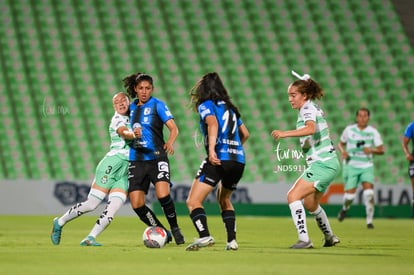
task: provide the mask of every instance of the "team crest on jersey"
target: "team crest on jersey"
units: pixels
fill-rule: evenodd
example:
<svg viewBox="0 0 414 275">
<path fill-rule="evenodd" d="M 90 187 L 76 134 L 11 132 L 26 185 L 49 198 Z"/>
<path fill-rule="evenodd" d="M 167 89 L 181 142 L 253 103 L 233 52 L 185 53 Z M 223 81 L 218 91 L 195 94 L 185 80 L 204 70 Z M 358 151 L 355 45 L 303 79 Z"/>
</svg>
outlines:
<svg viewBox="0 0 414 275">
<path fill-rule="evenodd" d="M 108 177 L 109 176 L 105 175 L 101 178 L 101 183 L 104 184 L 106 184 L 108 181 Z"/>
<path fill-rule="evenodd" d="M 144 115 L 149 115 L 151 112 L 151 108 L 148 107 L 144 109 Z"/>
</svg>

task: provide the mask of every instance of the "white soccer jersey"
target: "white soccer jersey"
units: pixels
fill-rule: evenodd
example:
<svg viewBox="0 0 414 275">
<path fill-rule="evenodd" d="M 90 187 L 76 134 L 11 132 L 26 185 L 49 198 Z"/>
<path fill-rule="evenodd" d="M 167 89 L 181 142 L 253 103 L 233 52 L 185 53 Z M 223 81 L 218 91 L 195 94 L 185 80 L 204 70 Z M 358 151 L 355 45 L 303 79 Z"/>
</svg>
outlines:
<svg viewBox="0 0 414 275">
<path fill-rule="evenodd" d="M 111 156 L 117 154 L 118 154 L 124 158 L 128 159 L 129 157 L 129 147 L 122 138 L 118 135 L 117 130 L 119 127 L 124 126 L 131 130 L 130 124 L 129 121 L 129 116 L 125 116 L 118 114 L 120 113 L 115 112 L 114 116 L 112 117 L 111 122 L 109 126 L 109 131 L 111 142 L 110 146 L 110 150 L 107 154 L 107 156 Z"/>
<path fill-rule="evenodd" d="M 369 125 L 361 131 L 355 123 L 346 127 L 343 132 L 340 139 L 341 143 L 346 143 L 346 150 L 349 156 L 348 165 L 359 168 L 365 168 L 373 166 L 373 159 L 372 154 L 367 154 L 363 152 L 363 147 L 377 147 L 383 144 L 382 138 L 376 128 Z"/>
<path fill-rule="evenodd" d="M 318 160 L 321 161 L 325 161 L 336 157 L 335 151 L 330 137 L 328 125 L 323 112 L 318 105 L 313 102 L 309 100 L 301 107 L 299 112 L 296 127 L 298 129 L 305 127 L 305 122 L 309 120 L 315 121 L 316 126 L 315 133 L 312 135 L 300 137 L 300 144 L 304 153 L 306 157 L 306 161 L 308 165 Z"/>
</svg>

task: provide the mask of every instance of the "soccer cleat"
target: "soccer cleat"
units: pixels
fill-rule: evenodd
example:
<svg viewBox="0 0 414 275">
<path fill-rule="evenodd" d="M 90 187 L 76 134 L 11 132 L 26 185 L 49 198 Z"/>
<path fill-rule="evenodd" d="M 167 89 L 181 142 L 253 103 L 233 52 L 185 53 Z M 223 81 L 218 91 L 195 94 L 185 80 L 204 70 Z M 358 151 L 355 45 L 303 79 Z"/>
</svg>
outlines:
<svg viewBox="0 0 414 275">
<path fill-rule="evenodd" d="M 234 239 L 230 242 L 228 242 L 225 248 L 225 250 L 238 250 L 238 245 L 236 240 Z"/>
<path fill-rule="evenodd" d="M 214 238 L 210 236 L 206 237 L 205 237 L 197 239 L 193 243 L 188 246 L 187 245 L 186 251 L 197 251 L 201 248 L 203 247 L 207 247 L 211 246 L 215 244 Z"/>
<path fill-rule="evenodd" d="M 372 223 L 368 223 L 370 224 L 367 224 L 367 228 L 370 229 L 374 229 L 374 225 Z"/>
<path fill-rule="evenodd" d="M 97 242 L 96 241 L 94 237 L 90 236 L 87 237 L 83 240 L 81 241 L 80 245 L 83 246 L 102 246 L 102 244 Z"/>
<path fill-rule="evenodd" d="M 324 243 L 323 247 L 330 247 L 334 246 L 339 243 L 340 243 L 340 241 L 338 237 L 334 235 L 330 236 L 330 237 L 325 239 L 325 243 Z"/>
<path fill-rule="evenodd" d="M 342 209 L 341 210 L 338 214 L 338 221 L 342 222 L 345 218 L 346 217 L 346 213 L 347 211 Z"/>
<path fill-rule="evenodd" d="M 174 237 L 174 239 L 177 245 L 184 244 L 185 242 L 184 236 L 182 234 L 180 230 L 180 228 L 176 227 L 175 227 L 171 229 L 172 234 Z"/>
<path fill-rule="evenodd" d="M 296 249 L 306 249 L 313 248 L 313 245 L 311 241 L 306 242 L 302 241 L 299 240 L 296 244 L 293 245 L 289 248 Z"/>
<path fill-rule="evenodd" d="M 56 216 L 53 221 L 53 225 L 51 235 L 51 240 L 54 245 L 59 245 L 60 243 L 62 228 L 63 227 L 58 224 L 58 219 Z"/>
</svg>

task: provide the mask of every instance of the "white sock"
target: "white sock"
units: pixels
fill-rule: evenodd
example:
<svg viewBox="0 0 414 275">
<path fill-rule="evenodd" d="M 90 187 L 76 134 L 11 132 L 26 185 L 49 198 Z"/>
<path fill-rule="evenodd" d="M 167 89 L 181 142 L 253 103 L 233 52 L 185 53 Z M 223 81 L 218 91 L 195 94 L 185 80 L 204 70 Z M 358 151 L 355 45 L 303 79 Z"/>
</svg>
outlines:
<svg viewBox="0 0 414 275">
<path fill-rule="evenodd" d="M 366 222 L 367 224 L 371 224 L 373 222 L 374 212 L 374 193 L 373 189 L 367 189 L 363 191 L 363 194 L 364 202 L 366 209 Z"/>
<path fill-rule="evenodd" d="M 342 209 L 346 211 L 349 209 L 356 196 L 356 193 L 345 193 L 343 197 L 343 207 Z"/>
<path fill-rule="evenodd" d="M 78 203 L 73 206 L 62 216 L 58 219 L 58 222 L 60 226 L 64 225 L 68 222 L 78 217 L 95 209 L 100 204 L 102 200 L 94 196 L 88 196 L 88 198 L 85 202 Z"/>
<path fill-rule="evenodd" d="M 125 203 L 126 199 L 126 195 L 119 192 L 115 192 L 113 193 L 109 195 L 109 197 L 107 205 L 105 209 L 101 215 L 88 235 L 89 236 L 91 236 L 95 238 L 105 230 L 109 225 L 112 221 L 116 213 L 122 206 Z M 115 195 L 114 193 L 118 193 Z"/>
<path fill-rule="evenodd" d="M 333 235 L 331 227 L 327 216 L 326 213 L 323 208 L 319 205 L 317 209 L 313 212 L 309 212 L 315 217 L 315 220 L 319 228 L 322 232 L 324 234 L 325 238 L 327 238 Z"/>
<path fill-rule="evenodd" d="M 309 238 L 307 229 L 306 220 L 306 213 L 301 201 L 298 200 L 293 202 L 289 204 L 289 207 L 291 211 L 292 218 L 298 234 L 298 238 L 300 241 L 309 242 Z"/>
</svg>

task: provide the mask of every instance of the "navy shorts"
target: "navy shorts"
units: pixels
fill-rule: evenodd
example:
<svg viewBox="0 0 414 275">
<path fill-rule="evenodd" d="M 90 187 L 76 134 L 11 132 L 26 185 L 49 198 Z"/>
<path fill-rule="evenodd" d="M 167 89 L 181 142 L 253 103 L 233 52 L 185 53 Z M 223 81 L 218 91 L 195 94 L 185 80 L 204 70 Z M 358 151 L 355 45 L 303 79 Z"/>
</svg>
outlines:
<svg viewBox="0 0 414 275">
<path fill-rule="evenodd" d="M 212 165 L 206 158 L 201 164 L 195 178 L 202 182 L 203 182 L 214 187 L 221 181 L 223 187 L 231 190 L 235 190 L 243 174 L 245 164 L 234 161 L 221 161 L 221 165 L 217 166 Z"/>
<path fill-rule="evenodd" d="M 130 161 L 129 163 L 128 172 L 129 192 L 136 191 L 138 190 L 143 191 L 147 194 L 151 181 L 154 185 L 158 182 L 163 181 L 170 183 L 170 173 L 169 162 L 168 158 L 161 158 L 159 159 L 150 160 L 142 161 Z"/>
</svg>

